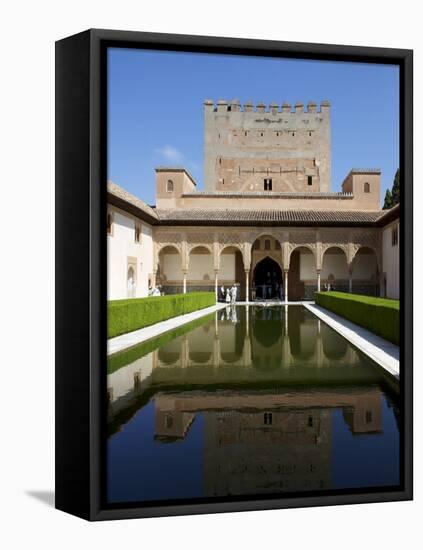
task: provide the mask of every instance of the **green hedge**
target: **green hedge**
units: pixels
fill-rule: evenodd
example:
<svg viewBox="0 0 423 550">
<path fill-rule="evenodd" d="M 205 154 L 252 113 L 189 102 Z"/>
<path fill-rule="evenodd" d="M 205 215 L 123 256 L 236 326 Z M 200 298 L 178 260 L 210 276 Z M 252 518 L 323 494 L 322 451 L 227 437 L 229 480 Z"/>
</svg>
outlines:
<svg viewBox="0 0 423 550">
<path fill-rule="evenodd" d="M 146 327 L 161 321 L 214 305 L 216 301 L 214 292 L 193 292 L 191 293 L 161 296 L 110 301 L 108 303 L 108 338 L 110 338 L 142 328 Z"/>
<path fill-rule="evenodd" d="M 399 301 L 381 298 L 338 292 L 319 292 L 315 294 L 315 303 L 373 332 L 399 346 L 400 336 L 400 314 Z"/>
</svg>

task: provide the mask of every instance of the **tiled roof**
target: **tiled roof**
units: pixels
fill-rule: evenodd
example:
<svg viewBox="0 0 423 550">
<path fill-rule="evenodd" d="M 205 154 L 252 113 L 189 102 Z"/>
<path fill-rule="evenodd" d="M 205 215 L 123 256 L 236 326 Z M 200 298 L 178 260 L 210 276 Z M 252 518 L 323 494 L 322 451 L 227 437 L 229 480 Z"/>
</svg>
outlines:
<svg viewBox="0 0 423 550">
<path fill-rule="evenodd" d="M 263 225 L 277 224 L 286 225 L 373 225 L 380 216 L 380 211 L 349 211 L 317 210 L 256 210 L 216 209 L 212 210 L 202 209 L 179 210 L 175 209 L 157 209 L 156 212 L 161 224 L 167 225 L 176 223 L 181 225 L 194 224 L 210 225 L 219 224 L 242 225 L 250 225 L 254 224 Z"/>
<path fill-rule="evenodd" d="M 157 221 L 157 215 L 155 209 L 152 208 L 143 201 L 139 199 L 116 184 L 108 180 L 107 186 L 107 190 L 109 197 L 108 201 L 117 206 L 131 211 L 135 215 L 152 222 Z"/>
<path fill-rule="evenodd" d="M 267 210 L 257 209 L 253 210 L 231 209 L 205 209 L 195 208 L 187 210 L 179 209 L 155 209 L 114 183 L 109 181 L 107 185 L 108 197 L 108 202 L 135 215 L 153 225 L 250 225 L 333 226 L 339 225 L 348 226 L 383 226 L 399 216 L 399 205 L 389 210 L 379 211 L 306 210 Z"/>
<path fill-rule="evenodd" d="M 398 204 L 393 207 L 389 209 L 381 211 L 377 221 L 377 225 L 382 227 L 386 225 L 399 218 L 400 216 L 400 204 Z"/>
</svg>

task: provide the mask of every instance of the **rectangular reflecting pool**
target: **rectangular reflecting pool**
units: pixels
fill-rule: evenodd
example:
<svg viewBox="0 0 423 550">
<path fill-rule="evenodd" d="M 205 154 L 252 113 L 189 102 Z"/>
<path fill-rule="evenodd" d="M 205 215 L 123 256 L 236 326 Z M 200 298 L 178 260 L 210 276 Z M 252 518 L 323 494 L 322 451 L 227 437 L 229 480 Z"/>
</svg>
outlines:
<svg viewBox="0 0 423 550">
<path fill-rule="evenodd" d="M 376 364 L 302 306 L 231 306 L 126 351 L 108 358 L 108 383 L 107 497 L 109 504 L 181 500 L 218 499 L 224 497 L 267 496 L 296 493 L 392 487 L 400 485 L 399 399 L 396 391 Z"/>
</svg>

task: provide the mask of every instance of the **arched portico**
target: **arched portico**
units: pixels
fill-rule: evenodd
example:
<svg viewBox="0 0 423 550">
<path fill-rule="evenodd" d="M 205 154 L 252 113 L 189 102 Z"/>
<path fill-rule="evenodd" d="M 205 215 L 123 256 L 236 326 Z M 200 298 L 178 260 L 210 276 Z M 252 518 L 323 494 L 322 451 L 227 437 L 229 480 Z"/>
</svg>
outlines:
<svg viewBox="0 0 423 550">
<path fill-rule="evenodd" d="M 347 252 L 343 247 L 334 245 L 335 246 L 329 246 L 323 251 L 322 260 L 321 282 L 324 289 L 329 287 L 333 290 L 337 290 L 347 292 L 349 291 L 349 269 Z"/>
<path fill-rule="evenodd" d="M 280 284 L 279 268 L 282 272 L 282 284 L 286 301 L 313 300 L 315 291 L 324 290 L 328 284 L 337 290 L 370 293 L 378 292 L 382 251 L 380 239 L 377 233 L 362 229 L 335 228 L 249 228 L 236 227 L 223 229 L 215 228 L 209 231 L 202 230 L 174 233 L 170 227 L 168 231 L 161 228 L 155 245 L 158 275 L 164 275 L 165 292 L 182 292 L 184 287 L 183 281 L 185 273 L 187 291 L 200 289 L 217 291 L 223 283 L 225 289 L 235 283 L 239 285 L 237 300 L 261 298 L 264 292 L 253 291 L 257 281 L 257 266 L 267 258 L 268 268 L 273 260 L 278 266 L 276 283 Z M 172 273 L 167 273 L 163 266 L 173 266 Z M 366 266 L 372 266 L 372 273 L 364 274 Z M 276 298 L 274 290 L 271 295 Z"/>
<path fill-rule="evenodd" d="M 349 291 L 357 293 L 378 296 L 380 293 L 380 284 L 379 277 L 380 273 L 376 251 L 372 247 L 366 246 L 360 246 L 356 252 L 352 261 L 350 270 L 351 274 L 351 283 Z"/>
<path fill-rule="evenodd" d="M 253 271 L 253 276 L 252 287 L 255 298 L 264 299 L 282 299 L 283 295 L 283 276 L 281 267 L 275 260 L 268 256 L 266 256 L 257 263 Z"/>
</svg>

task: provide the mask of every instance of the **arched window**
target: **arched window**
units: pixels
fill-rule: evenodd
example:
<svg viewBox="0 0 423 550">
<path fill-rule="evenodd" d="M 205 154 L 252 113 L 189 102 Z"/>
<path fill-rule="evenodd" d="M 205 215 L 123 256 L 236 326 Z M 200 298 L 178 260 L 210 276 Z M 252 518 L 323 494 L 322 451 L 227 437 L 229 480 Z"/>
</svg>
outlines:
<svg viewBox="0 0 423 550">
<path fill-rule="evenodd" d="M 140 243 L 141 239 L 141 228 L 140 224 L 136 223 L 135 224 L 135 243 Z"/>
<path fill-rule="evenodd" d="M 128 297 L 131 298 L 135 296 L 136 283 L 135 276 L 135 271 L 133 267 L 129 266 L 127 273 L 127 285 Z"/>
<path fill-rule="evenodd" d="M 174 188 L 174 185 L 173 180 L 168 180 L 167 182 L 167 186 L 166 188 L 167 192 L 173 192 Z"/>
<path fill-rule="evenodd" d="M 364 193 L 370 193 L 370 184 L 367 182 L 365 182 L 364 185 Z"/>
</svg>

